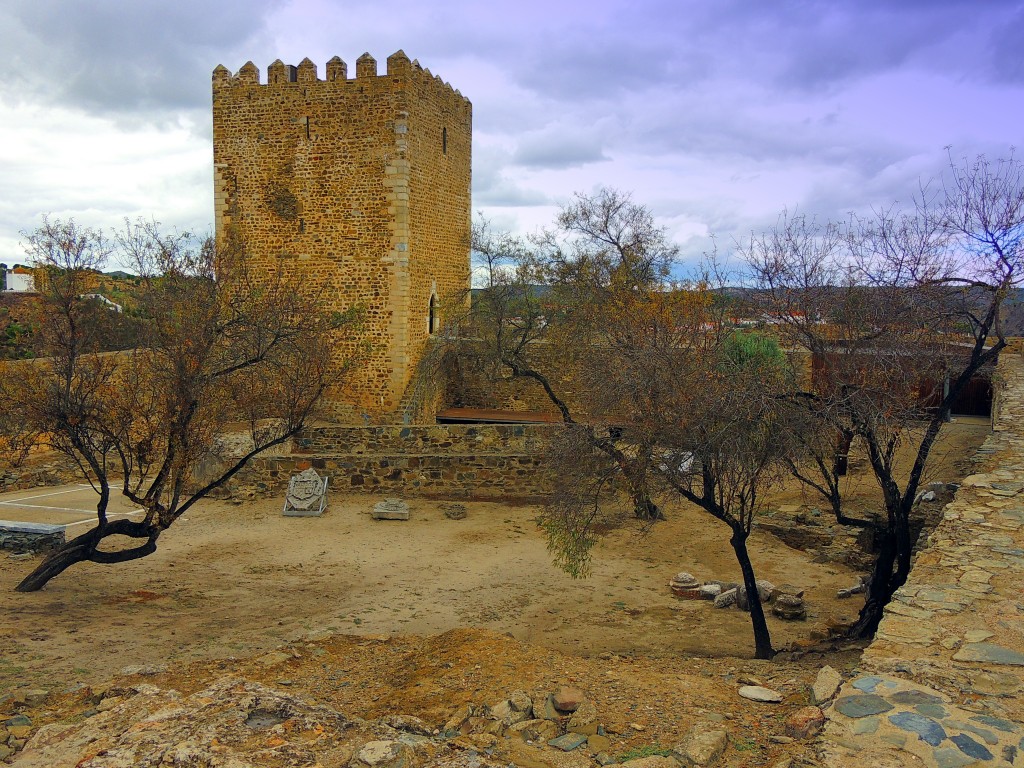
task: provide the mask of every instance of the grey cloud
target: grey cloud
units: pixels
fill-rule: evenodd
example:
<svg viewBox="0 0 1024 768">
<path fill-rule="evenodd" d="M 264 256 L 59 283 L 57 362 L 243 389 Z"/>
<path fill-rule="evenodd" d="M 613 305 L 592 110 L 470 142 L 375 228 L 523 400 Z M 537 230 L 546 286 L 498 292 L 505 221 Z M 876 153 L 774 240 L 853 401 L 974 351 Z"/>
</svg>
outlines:
<svg viewBox="0 0 1024 768">
<path fill-rule="evenodd" d="M 1018 83 L 1024 83 L 1024 54 L 1021 49 L 1024 44 L 1024 9 L 1018 9 L 1016 13 L 1003 25 L 994 32 L 993 37 L 992 64 L 996 77 L 1003 81 Z"/>
<path fill-rule="evenodd" d="M 472 189 L 474 206 L 515 207 L 525 207 L 549 204 L 549 199 L 543 192 L 527 189 L 506 177 L 502 170 L 504 154 L 490 148 L 476 153 L 474 163 Z"/>
<path fill-rule="evenodd" d="M 224 53 L 262 34 L 264 13 L 278 0 L 228 1 L 212 4 L 198 0 L 180 0 L 174 3 L 128 2 L 97 0 L 87 3 L 69 3 L 56 0 L 9 0 L 0 12 L 0 48 L 19 51 L 17 65 L 0 86 L 7 96 L 55 101 L 96 114 L 142 110 L 158 112 L 207 107 L 210 72 Z"/>
<path fill-rule="evenodd" d="M 534 168 L 553 169 L 566 169 L 608 160 L 599 141 L 593 138 L 576 134 L 569 129 L 563 129 L 557 132 L 549 131 L 539 134 L 524 136 L 512 158 L 512 162 L 518 165 Z"/>
</svg>

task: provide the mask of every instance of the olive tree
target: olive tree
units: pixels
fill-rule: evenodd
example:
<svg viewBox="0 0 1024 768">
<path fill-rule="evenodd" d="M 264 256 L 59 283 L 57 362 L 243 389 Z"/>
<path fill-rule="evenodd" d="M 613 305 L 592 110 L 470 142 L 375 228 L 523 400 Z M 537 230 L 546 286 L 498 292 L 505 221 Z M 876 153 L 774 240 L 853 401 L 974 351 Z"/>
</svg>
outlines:
<svg viewBox="0 0 1024 768">
<path fill-rule="evenodd" d="M 820 426 L 818 436 L 802 442 L 803 458 L 791 465 L 797 476 L 826 497 L 840 522 L 875 529 L 878 548 L 865 603 L 853 633 L 871 636 L 895 591 L 907 581 L 914 547 L 910 518 L 932 448 L 956 401 L 976 373 L 993 365 L 1006 343 L 1001 314 L 1005 299 L 1019 285 L 1024 254 L 1024 168 L 1013 156 L 993 163 L 984 158 L 952 163 L 941 181 L 925 187 L 908 211 L 895 206 L 843 222 L 816 222 L 803 216 L 783 216 L 773 230 L 752 238 L 743 249 L 758 288 L 762 311 L 771 316 L 784 343 L 817 358 L 817 375 L 792 393 L 789 400 Z M 880 488 L 885 513 L 879 523 L 845 514 L 837 464 L 829 454 L 829 436 L 845 445 L 856 438 L 865 448 L 870 469 Z M 911 457 L 908 463 L 900 464 L 901 446 Z M 924 392 L 921 380 L 939 383 Z"/>
<path fill-rule="evenodd" d="M 7 363 L 0 371 L 0 418 L 13 446 L 29 441 L 66 455 L 98 494 L 95 526 L 50 553 L 16 588 L 20 591 L 34 591 L 79 561 L 113 564 L 145 557 L 156 550 L 159 537 L 199 500 L 234 477 L 255 455 L 296 435 L 313 415 L 327 383 L 327 330 L 352 318 L 326 317 L 315 300 L 278 275 L 250 273 L 241 244 L 163 233 L 155 223 L 126 224 L 112 239 L 70 220 L 46 219 L 38 229 L 25 235 L 26 249 L 36 266 L 42 314 L 34 360 Z M 141 279 L 134 301 L 139 320 L 134 346 L 121 352 L 100 352 L 108 318 L 91 310 L 87 296 L 97 271 L 114 252 L 122 263 L 130 263 Z M 110 497 L 118 492 L 142 510 L 138 519 L 108 516 Z M 245 435 L 242 450 L 226 455 L 219 451 L 219 438 L 226 432 Z"/>
</svg>

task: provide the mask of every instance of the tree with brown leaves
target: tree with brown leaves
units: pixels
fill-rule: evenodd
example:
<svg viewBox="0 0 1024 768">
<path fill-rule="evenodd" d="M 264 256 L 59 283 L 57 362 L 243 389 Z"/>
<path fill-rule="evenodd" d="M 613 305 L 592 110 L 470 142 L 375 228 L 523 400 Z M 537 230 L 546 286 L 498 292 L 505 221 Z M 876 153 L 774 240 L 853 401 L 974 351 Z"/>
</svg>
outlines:
<svg viewBox="0 0 1024 768">
<path fill-rule="evenodd" d="M 317 300 L 279 276 L 249 274 L 243 249 L 236 244 L 219 245 L 185 234 L 167 235 L 154 223 L 129 223 L 111 239 L 69 220 L 46 219 L 38 229 L 26 235 L 26 247 L 40 277 L 41 311 L 35 359 L 8 363 L 0 371 L 0 417 L 12 445 L 38 444 L 69 457 L 98 494 L 95 526 L 51 553 L 16 589 L 34 592 L 72 565 L 86 561 L 108 565 L 141 558 L 155 551 L 160 535 L 196 503 L 238 473 L 253 456 L 294 436 L 312 418 L 327 383 L 327 332 L 352 318 L 329 318 L 320 311 Z M 99 352 L 107 320 L 87 296 L 97 271 L 114 252 L 137 272 L 141 282 L 134 300 L 139 323 L 134 346 L 122 352 Z M 140 508 L 140 519 L 108 517 L 111 495 L 118 492 Z M 242 450 L 224 455 L 220 439 L 226 434 L 244 435 Z"/>
</svg>

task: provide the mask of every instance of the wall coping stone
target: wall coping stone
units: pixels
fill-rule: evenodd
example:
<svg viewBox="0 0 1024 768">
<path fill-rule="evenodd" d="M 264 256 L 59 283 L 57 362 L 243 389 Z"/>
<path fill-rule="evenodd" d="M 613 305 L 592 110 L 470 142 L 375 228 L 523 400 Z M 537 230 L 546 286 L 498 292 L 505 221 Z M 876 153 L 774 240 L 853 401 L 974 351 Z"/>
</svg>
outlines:
<svg viewBox="0 0 1024 768">
<path fill-rule="evenodd" d="M 66 532 L 66 525 L 54 524 L 37 523 L 18 521 L 0 520 L 0 531 L 46 535 L 58 534 Z"/>
</svg>

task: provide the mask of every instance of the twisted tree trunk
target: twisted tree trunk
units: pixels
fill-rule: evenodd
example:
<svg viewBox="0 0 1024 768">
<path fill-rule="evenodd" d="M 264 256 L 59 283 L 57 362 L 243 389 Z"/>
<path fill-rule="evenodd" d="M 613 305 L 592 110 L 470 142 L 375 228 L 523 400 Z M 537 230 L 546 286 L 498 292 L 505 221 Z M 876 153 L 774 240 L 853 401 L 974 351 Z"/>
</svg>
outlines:
<svg viewBox="0 0 1024 768">
<path fill-rule="evenodd" d="M 101 524 L 70 541 L 48 555 L 40 565 L 20 582 L 15 589 L 19 592 L 34 592 L 42 588 L 52 579 L 74 564 L 87 561 L 104 564 L 120 563 L 144 557 L 156 551 L 156 542 L 162 530 L 157 524 L 120 519 Z M 99 545 L 105 538 L 116 535 L 126 536 L 136 539 L 146 539 L 145 543 L 133 548 L 110 552 L 99 550 Z"/>
</svg>

